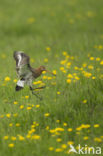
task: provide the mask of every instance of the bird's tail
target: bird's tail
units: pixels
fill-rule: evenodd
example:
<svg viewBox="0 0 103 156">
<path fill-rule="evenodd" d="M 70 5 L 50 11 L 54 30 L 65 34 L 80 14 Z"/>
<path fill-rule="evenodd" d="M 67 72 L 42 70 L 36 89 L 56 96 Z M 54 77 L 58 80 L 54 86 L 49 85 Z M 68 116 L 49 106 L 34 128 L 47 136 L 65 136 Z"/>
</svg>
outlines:
<svg viewBox="0 0 103 156">
<path fill-rule="evenodd" d="M 21 80 L 17 80 L 19 81 L 17 82 L 15 90 L 18 91 L 24 88 L 25 80 L 23 79 L 19 79 Z"/>
</svg>

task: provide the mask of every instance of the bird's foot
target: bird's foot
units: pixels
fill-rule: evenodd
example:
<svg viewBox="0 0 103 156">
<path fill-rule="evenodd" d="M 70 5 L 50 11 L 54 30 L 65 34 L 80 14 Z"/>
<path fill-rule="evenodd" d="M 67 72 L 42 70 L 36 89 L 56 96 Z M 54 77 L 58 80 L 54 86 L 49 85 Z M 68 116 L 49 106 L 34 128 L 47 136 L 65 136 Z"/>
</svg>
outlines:
<svg viewBox="0 0 103 156">
<path fill-rule="evenodd" d="M 38 99 L 43 100 L 43 98 L 42 97 L 37 95 L 37 93 L 36 95 L 32 89 L 32 94 L 36 96 Z"/>
</svg>

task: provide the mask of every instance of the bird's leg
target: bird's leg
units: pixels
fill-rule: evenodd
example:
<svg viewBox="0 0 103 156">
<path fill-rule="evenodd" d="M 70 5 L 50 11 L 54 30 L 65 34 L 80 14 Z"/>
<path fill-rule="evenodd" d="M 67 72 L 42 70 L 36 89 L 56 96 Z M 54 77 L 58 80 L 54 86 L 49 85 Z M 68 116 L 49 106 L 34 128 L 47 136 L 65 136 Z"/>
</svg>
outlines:
<svg viewBox="0 0 103 156">
<path fill-rule="evenodd" d="M 42 89 L 46 87 L 47 86 L 41 86 L 43 87 L 31 88 L 34 90 L 38 89 Z"/>
<path fill-rule="evenodd" d="M 34 95 L 41 100 L 42 100 L 42 97 L 41 97 L 34 93 L 34 89 L 30 86 L 30 90 L 31 90 L 33 95 Z"/>
</svg>

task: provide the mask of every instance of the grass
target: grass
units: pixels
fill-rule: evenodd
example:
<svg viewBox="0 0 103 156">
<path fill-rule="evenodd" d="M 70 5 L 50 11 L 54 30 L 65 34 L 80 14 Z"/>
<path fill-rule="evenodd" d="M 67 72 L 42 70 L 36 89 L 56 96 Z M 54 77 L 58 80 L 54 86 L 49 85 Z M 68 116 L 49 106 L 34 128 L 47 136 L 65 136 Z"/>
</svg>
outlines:
<svg viewBox="0 0 103 156">
<path fill-rule="evenodd" d="M 103 27 L 103 8 L 102 10 L 103 0 L 74 0 L 70 1 L 64 0 L 41 1 L 17 0 L 14 2 L 11 0 L 6 0 L 1 2 L 0 7 L 0 34 L 1 38 L 0 45 L 0 92 L 0 156 L 29 156 L 64 156 L 69 154 L 68 152 L 70 148 L 68 144 L 72 144 L 77 148 L 78 144 L 84 147 L 86 145 L 89 147 L 100 147 L 103 149 L 103 85 Z M 21 50 L 27 53 L 31 58 L 31 63 L 34 68 L 44 64 L 51 71 L 56 70 L 57 76 L 53 77 L 49 74 L 44 74 L 35 82 L 39 83 L 33 86 L 40 86 L 43 82 L 47 86 L 45 89 L 37 91 L 35 93 L 44 98 L 41 101 L 31 94 L 27 86 L 24 90 L 15 93 L 15 82 L 17 78 L 15 68 L 15 62 L 13 59 L 13 52 L 16 50 Z M 70 155 L 74 155 L 71 152 Z"/>
</svg>

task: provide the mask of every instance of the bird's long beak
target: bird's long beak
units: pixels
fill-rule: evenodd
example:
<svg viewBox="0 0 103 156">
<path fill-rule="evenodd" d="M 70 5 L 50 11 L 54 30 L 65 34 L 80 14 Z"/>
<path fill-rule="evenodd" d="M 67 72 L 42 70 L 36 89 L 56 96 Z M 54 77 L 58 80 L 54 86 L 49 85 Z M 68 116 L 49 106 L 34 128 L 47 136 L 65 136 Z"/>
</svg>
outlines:
<svg viewBox="0 0 103 156">
<path fill-rule="evenodd" d="M 50 71 L 47 70 L 45 71 L 53 75 L 53 76 L 57 76 L 55 74 Z"/>
</svg>

